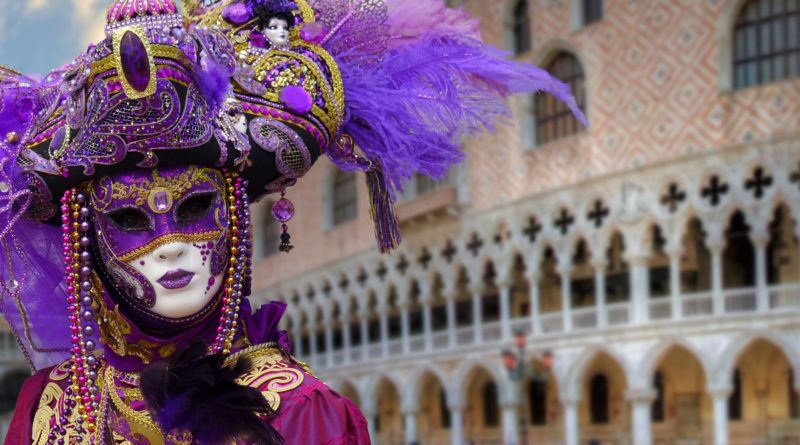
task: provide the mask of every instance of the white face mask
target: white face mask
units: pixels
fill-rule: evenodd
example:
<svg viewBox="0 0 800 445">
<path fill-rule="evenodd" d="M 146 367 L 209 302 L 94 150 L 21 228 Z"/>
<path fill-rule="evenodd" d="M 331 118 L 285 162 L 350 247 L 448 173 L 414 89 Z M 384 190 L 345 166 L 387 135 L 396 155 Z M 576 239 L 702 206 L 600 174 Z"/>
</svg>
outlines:
<svg viewBox="0 0 800 445">
<path fill-rule="evenodd" d="M 279 49 L 284 49 L 288 47 L 289 43 L 289 28 L 288 24 L 285 20 L 278 18 L 271 18 L 267 26 L 263 29 L 263 33 L 267 39 L 271 42 L 272 46 Z"/>
<path fill-rule="evenodd" d="M 162 246 L 143 256 L 127 262 L 151 283 L 155 292 L 155 305 L 149 310 L 159 315 L 170 318 L 184 318 L 200 312 L 218 292 L 222 285 L 224 272 L 212 277 L 210 257 L 206 243 L 173 242 Z"/>
</svg>

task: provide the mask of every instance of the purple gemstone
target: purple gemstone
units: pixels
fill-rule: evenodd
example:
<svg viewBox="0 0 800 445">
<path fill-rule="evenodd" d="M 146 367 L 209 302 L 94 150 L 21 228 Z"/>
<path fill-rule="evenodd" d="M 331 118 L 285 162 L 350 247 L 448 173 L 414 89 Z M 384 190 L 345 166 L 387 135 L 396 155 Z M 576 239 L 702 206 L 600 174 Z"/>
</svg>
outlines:
<svg viewBox="0 0 800 445">
<path fill-rule="evenodd" d="M 311 96 L 304 88 L 296 86 L 288 86 L 283 88 L 280 94 L 280 99 L 283 105 L 288 109 L 294 113 L 303 115 L 312 109 L 313 103 Z"/>
<path fill-rule="evenodd" d="M 327 29 L 321 24 L 317 22 L 312 22 L 304 25 L 301 31 L 301 38 L 307 42 L 317 44 L 321 42 L 327 33 Z"/>
<path fill-rule="evenodd" d="M 275 219 L 283 223 L 287 222 L 292 219 L 295 213 L 295 209 L 293 203 L 289 200 L 285 198 L 282 198 L 273 205 L 272 212 Z"/>
<path fill-rule="evenodd" d="M 169 202 L 166 191 L 157 191 L 154 197 L 154 202 L 157 212 L 165 212 L 169 210 Z"/>
<path fill-rule="evenodd" d="M 151 70 L 146 48 L 139 36 L 131 31 L 127 31 L 123 36 L 121 40 L 120 47 L 121 62 L 123 73 L 127 81 L 136 91 L 143 92 L 146 90 L 149 84 L 151 75 Z"/>
<path fill-rule="evenodd" d="M 227 21 L 235 25 L 241 25 L 253 18 L 246 6 L 242 3 L 234 3 L 226 7 L 223 11 L 223 18 Z"/>
</svg>

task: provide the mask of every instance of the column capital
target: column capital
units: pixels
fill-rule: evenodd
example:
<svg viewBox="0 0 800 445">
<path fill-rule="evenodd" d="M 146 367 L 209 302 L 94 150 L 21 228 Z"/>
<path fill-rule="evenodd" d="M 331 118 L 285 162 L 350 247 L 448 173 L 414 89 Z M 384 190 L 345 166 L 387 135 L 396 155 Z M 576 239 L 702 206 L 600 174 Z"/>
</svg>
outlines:
<svg viewBox="0 0 800 445">
<path fill-rule="evenodd" d="M 580 404 L 581 400 L 581 396 L 564 396 L 559 399 L 562 404 L 566 407 L 576 407 Z"/>
<path fill-rule="evenodd" d="M 655 400 L 657 396 L 657 392 L 653 389 L 630 389 L 626 391 L 626 398 L 633 403 L 651 403 Z"/>
<path fill-rule="evenodd" d="M 770 240 L 770 234 L 765 231 L 754 231 L 750 234 L 750 238 L 755 247 L 761 248 L 765 248 L 768 244 Z"/>
<path fill-rule="evenodd" d="M 710 396 L 715 399 L 722 398 L 727 399 L 732 393 L 734 389 L 730 386 L 717 386 L 715 387 L 711 387 L 707 390 Z"/>
</svg>

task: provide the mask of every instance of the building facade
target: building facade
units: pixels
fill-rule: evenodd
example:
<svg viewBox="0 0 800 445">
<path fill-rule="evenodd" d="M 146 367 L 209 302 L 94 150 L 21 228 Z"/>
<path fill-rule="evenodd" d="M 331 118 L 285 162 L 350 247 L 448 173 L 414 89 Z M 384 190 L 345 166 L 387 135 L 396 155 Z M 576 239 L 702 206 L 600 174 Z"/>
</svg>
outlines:
<svg viewBox="0 0 800 445">
<path fill-rule="evenodd" d="M 545 67 L 572 86 L 592 125 L 583 130 L 565 110 L 545 96 L 515 98 L 513 118 L 492 135 L 465 142 L 466 162 L 439 182 L 416 177 L 397 207 L 405 238 L 400 249 L 387 257 L 378 255 L 373 245 L 366 193 L 357 179 L 323 164 L 288 193 L 300 215 L 289 225 L 296 248 L 289 257 L 276 253 L 278 228 L 268 219 L 269 202 L 259 203 L 254 221 L 258 228 L 255 300 L 280 299 L 290 304 L 284 326 L 293 335 L 297 355 L 310 363 L 320 377 L 361 405 L 377 444 L 714 444 L 800 444 L 800 69 L 800 3 L 796 0 L 465 0 L 460 4 L 482 19 L 483 38 L 523 60 Z M 526 370 L 521 381 L 508 373 L 501 353 L 524 335 Z"/>
</svg>

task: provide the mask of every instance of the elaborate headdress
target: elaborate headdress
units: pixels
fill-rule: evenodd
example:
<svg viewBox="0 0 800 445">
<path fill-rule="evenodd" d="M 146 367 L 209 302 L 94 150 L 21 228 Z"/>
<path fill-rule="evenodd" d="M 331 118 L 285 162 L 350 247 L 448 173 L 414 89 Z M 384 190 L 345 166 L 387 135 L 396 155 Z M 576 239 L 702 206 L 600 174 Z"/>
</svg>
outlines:
<svg viewBox="0 0 800 445">
<path fill-rule="evenodd" d="M 401 240 L 391 205 L 402 184 L 416 172 L 439 178 L 462 157 L 458 144 L 465 137 L 491 128 L 510 113 L 506 100 L 511 93 L 543 91 L 555 95 L 585 121 L 566 85 L 533 66 L 505 59 L 506 54 L 480 42 L 476 21 L 462 10 L 447 9 L 441 0 L 186 0 L 182 15 L 171 0 L 116 0 L 109 9 L 106 38 L 39 82 L 9 70 L 0 71 L 0 133 L 0 250 L 2 254 L 0 311 L 9 322 L 33 368 L 41 368 L 71 356 L 78 409 L 87 416 L 87 429 L 93 426 L 96 332 L 102 330 L 107 351 L 137 332 L 106 332 L 115 321 L 151 323 L 149 318 L 108 312 L 97 292 L 109 283 L 95 280 L 89 207 L 120 191 L 102 182 L 107 176 L 137 170 L 190 165 L 226 173 L 209 181 L 223 188 L 231 236 L 215 244 L 229 261 L 220 304 L 209 306 L 208 311 L 220 310 L 219 324 L 209 341 L 216 352 L 227 353 L 237 332 L 240 304 L 249 295 L 250 241 L 249 202 L 270 193 L 284 194 L 324 152 L 339 168 L 366 172 L 380 251 L 389 251 Z M 269 17 L 282 18 L 289 30 L 288 43 L 279 45 L 258 36 Z M 169 186 L 151 185 L 134 198 L 157 209 L 169 202 Z M 293 205 L 284 196 L 272 211 L 283 224 L 282 251 L 291 248 L 286 222 L 294 216 Z M 147 293 L 133 285 L 124 292 L 146 301 Z M 98 266 L 101 280 L 114 273 L 115 264 Z M 99 183 L 88 196 L 87 181 Z"/>
</svg>

